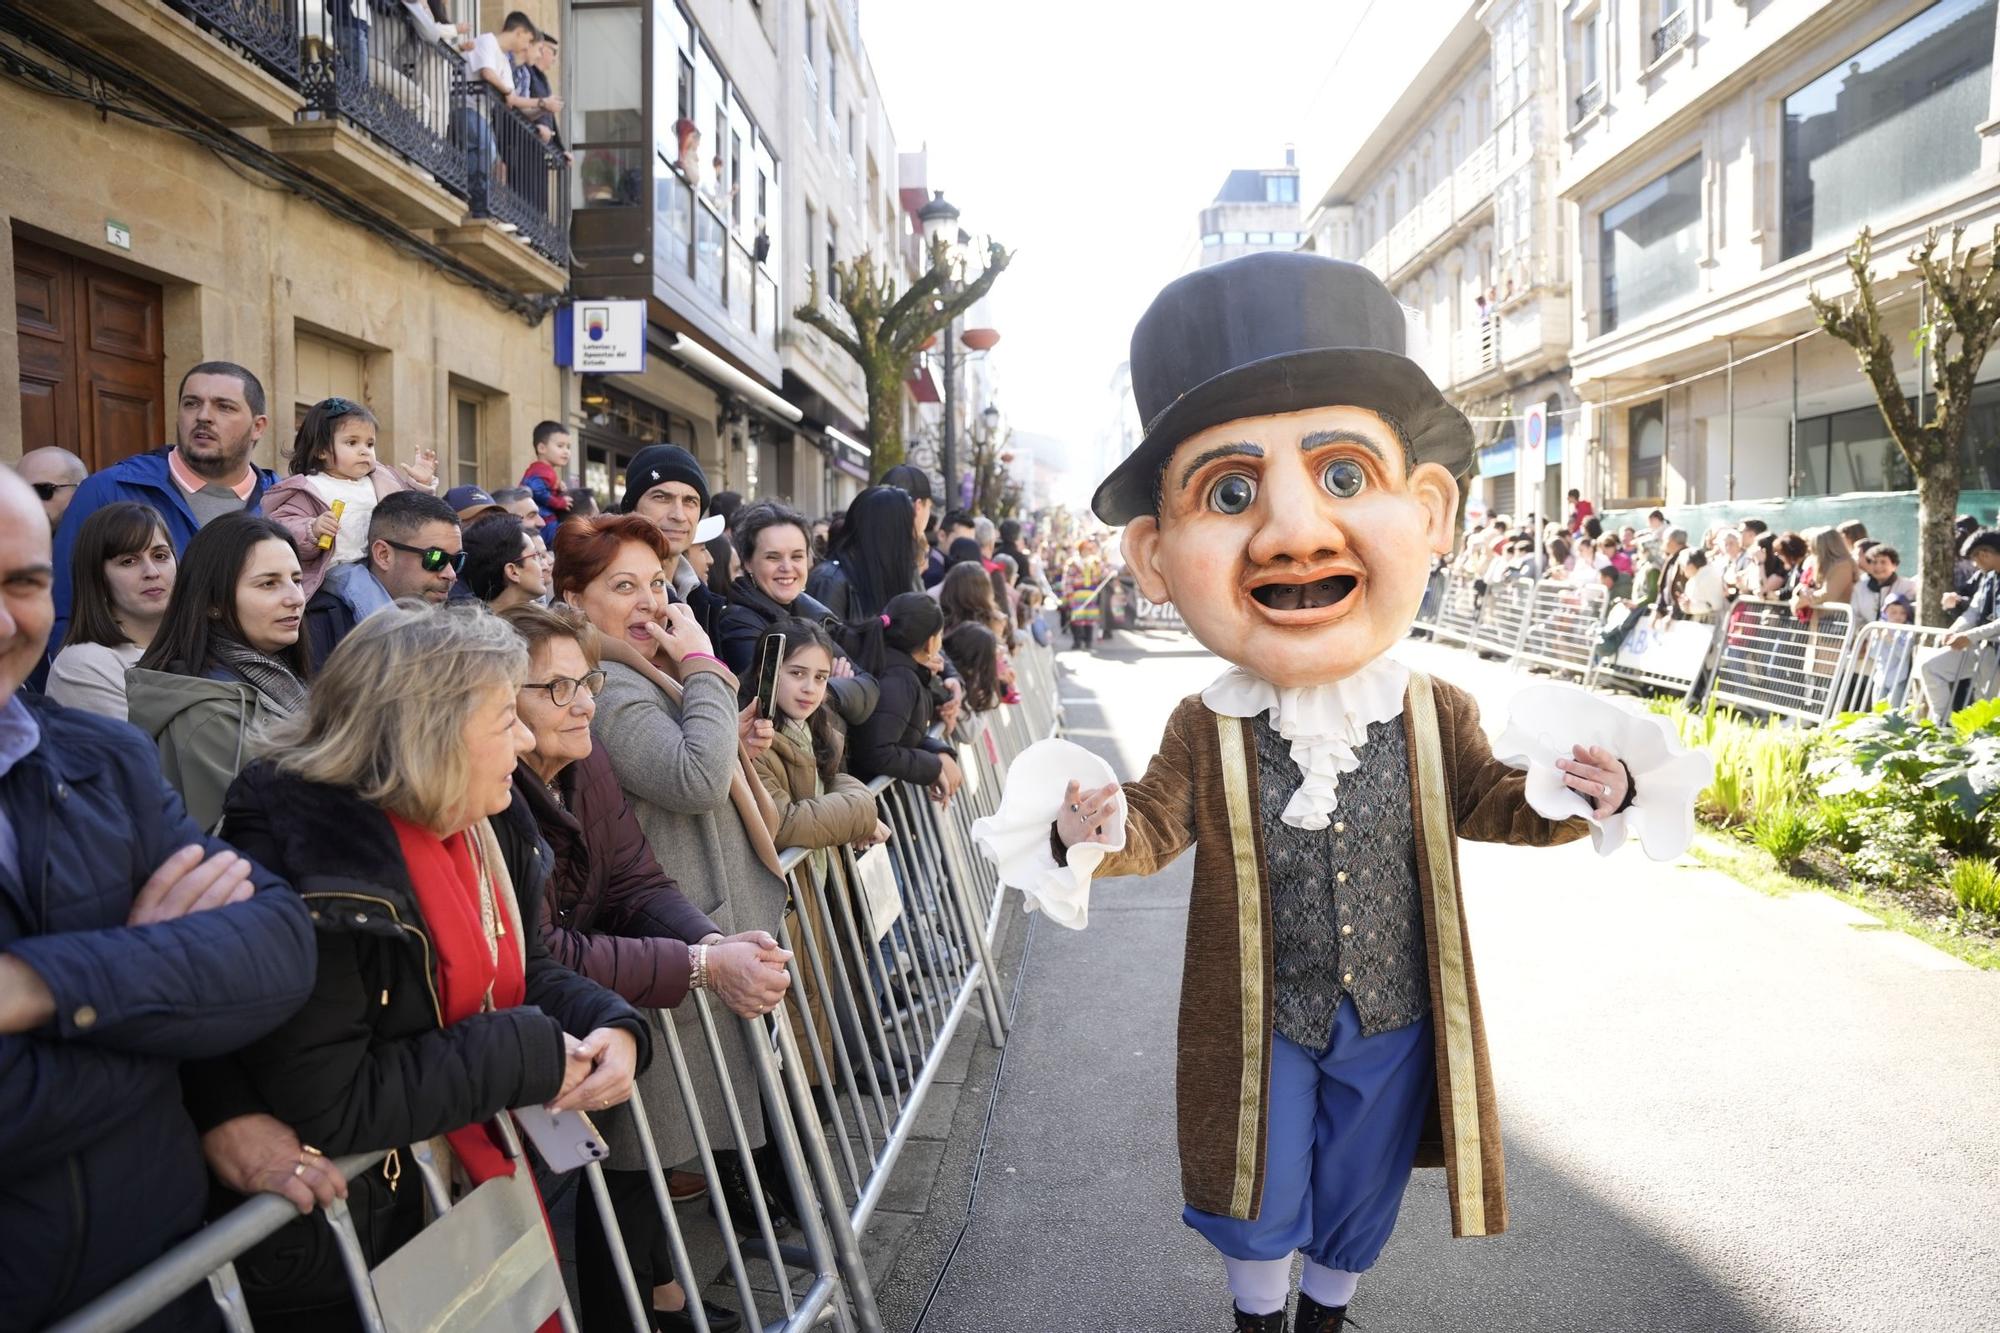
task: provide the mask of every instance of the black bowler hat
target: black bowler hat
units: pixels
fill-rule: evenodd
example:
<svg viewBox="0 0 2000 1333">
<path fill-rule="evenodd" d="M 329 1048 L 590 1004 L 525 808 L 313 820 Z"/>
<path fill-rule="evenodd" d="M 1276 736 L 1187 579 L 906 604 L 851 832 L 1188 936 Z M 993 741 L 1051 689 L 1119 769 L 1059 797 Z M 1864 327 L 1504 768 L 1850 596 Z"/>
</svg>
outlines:
<svg viewBox="0 0 2000 1333">
<path fill-rule="evenodd" d="M 1342 404 L 1375 410 L 1401 425 L 1417 462 L 1435 462 L 1460 476 L 1471 466 L 1471 427 L 1408 354 L 1406 311 L 1373 273 L 1359 265 L 1304 253 L 1272 251 L 1250 255 L 1188 273 L 1162 290 L 1134 329 L 1130 362 L 1133 392 L 1147 435 L 1097 490 L 1092 507 L 1101 520 L 1114 526 L 1154 512 L 1159 477 L 1177 445 L 1194 434 L 1229 421 Z"/>
</svg>

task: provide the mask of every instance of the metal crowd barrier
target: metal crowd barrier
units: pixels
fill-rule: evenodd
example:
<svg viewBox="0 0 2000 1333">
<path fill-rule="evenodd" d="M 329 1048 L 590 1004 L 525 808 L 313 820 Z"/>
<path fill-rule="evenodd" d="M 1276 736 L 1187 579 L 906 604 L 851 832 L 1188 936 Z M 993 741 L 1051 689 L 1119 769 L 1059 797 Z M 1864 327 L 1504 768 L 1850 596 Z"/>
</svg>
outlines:
<svg viewBox="0 0 2000 1333">
<path fill-rule="evenodd" d="M 1849 668 L 1851 608 L 1837 603 L 1810 608 L 1802 618 L 1788 604 L 1744 597 L 1734 602 L 1718 624 L 1718 645 L 1709 697 L 1717 703 L 1761 713 L 1793 717 L 1811 723 L 1822 723 L 1841 710 L 1837 682 Z"/>
<path fill-rule="evenodd" d="M 1929 627 L 1877 621 L 1860 627 L 1834 692 L 1839 711 L 1887 711 L 1915 720 L 1936 714 L 1933 699 L 1948 713 L 1976 701 L 1993 697 L 2000 682 L 2000 658 L 1996 658 L 1996 645 L 1990 642 L 1957 651 L 1946 646 L 1955 633 L 1949 627 Z"/>
<path fill-rule="evenodd" d="M 694 1163 L 710 1182 L 715 1234 L 690 1235 L 675 1210 L 655 1138 L 640 1094 L 600 1118 L 630 1117 L 672 1269 L 654 1277 L 680 1280 L 695 1329 L 709 1333 L 700 1271 L 727 1278 L 749 1329 L 791 1333 L 831 1322 L 838 1330 L 883 1333 L 860 1243 L 966 1011 L 978 1001 L 991 1040 L 1005 1042 L 1006 1011 L 992 957 L 1004 902 L 995 870 L 972 847 L 971 822 L 996 810 L 1006 767 L 1023 748 L 1060 730 L 1061 712 L 1054 651 L 1026 643 L 1014 657 L 1020 702 L 965 719 L 953 739 L 965 781 L 949 808 L 939 809 L 924 790 L 880 778 L 870 785 L 893 839 L 861 856 L 848 848 L 782 853 L 794 908 L 773 932 L 791 952 L 792 988 L 771 1014 L 747 1019 L 716 1009 L 707 991 L 688 996 L 702 1036 L 697 1056 L 716 1076 L 721 1123 L 704 1112 L 674 1015 L 651 1010 L 656 1061 L 668 1061 L 697 1150 Z M 403 1149 L 416 1168 L 433 1217 L 417 1237 L 370 1268 L 343 1200 L 322 1213 L 334 1231 L 363 1328 L 372 1333 L 532 1329 L 553 1315 L 572 1333 L 578 1325 L 527 1169 L 454 1198 L 429 1143 Z M 206 1279 L 232 1333 L 253 1328 L 233 1262 L 298 1216 L 288 1200 L 260 1194 L 55 1326 L 62 1333 L 122 1333 Z M 577 1207 L 595 1207 L 631 1325 L 647 1333 L 651 1293 L 639 1291 L 601 1163 L 581 1168 Z M 760 1114 L 798 1215 L 797 1239 L 776 1235 L 745 1125 Z M 741 1241 L 723 1193 L 715 1153 L 736 1149 L 754 1211 Z M 741 1024 L 760 1104 L 744 1105 L 728 1075 L 721 1023 Z M 350 1179 L 388 1155 L 375 1151 L 337 1163 Z M 510 1157 L 528 1162 L 510 1120 L 495 1121 Z"/>
<path fill-rule="evenodd" d="M 1535 584 L 1528 613 L 1526 630 L 1515 653 L 1515 660 L 1588 679 L 1591 674 L 1608 607 L 1608 592 L 1600 585 L 1581 585 L 1545 580 Z"/>
</svg>

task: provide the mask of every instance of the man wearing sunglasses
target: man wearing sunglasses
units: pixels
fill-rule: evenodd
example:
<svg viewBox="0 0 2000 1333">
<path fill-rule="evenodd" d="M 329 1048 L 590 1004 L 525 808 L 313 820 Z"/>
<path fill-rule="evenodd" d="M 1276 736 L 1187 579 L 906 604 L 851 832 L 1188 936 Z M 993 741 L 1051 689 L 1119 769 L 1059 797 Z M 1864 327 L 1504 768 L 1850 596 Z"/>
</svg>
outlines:
<svg viewBox="0 0 2000 1333">
<path fill-rule="evenodd" d="M 315 670 L 360 620 L 403 599 L 414 599 L 440 606 L 448 599 L 465 561 L 458 515 L 445 499 L 408 489 L 381 498 L 370 517 L 367 558 L 333 567 L 305 610 L 305 627 L 310 658 Z"/>
<path fill-rule="evenodd" d="M 52 534 L 76 493 L 77 487 L 88 477 L 87 468 L 77 455 L 61 447 L 49 446 L 26 451 L 15 465 L 14 471 L 33 489 L 47 517 Z"/>
</svg>

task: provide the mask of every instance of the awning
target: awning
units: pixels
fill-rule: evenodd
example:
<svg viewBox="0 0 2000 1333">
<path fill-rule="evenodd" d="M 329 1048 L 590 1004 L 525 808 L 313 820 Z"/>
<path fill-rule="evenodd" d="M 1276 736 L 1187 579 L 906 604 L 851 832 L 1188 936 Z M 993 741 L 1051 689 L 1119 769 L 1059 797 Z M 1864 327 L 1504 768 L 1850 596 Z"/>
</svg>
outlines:
<svg viewBox="0 0 2000 1333">
<path fill-rule="evenodd" d="M 906 382 L 912 398 L 919 403 L 934 404 L 941 402 L 941 395 L 937 384 L 931 373 L 928 363 L 928 358 L 920 358 Z"/>
<path fill-rule="evenodd" d="M 762 411 L 788 424 L 797 424 L 803 416 L 801 410 L 686 335 L 675 333 L 669 349 L 673 355 L 701 374 L 742 397 Z"/>
<path fill-rule="evenodd" d="M 831 426 L 824 426 L 823 430 L 828 439 L 856 452 L 862 457 L 866 458 L 872 456 L 872 449 L 866 444 Z"/>
</svg>

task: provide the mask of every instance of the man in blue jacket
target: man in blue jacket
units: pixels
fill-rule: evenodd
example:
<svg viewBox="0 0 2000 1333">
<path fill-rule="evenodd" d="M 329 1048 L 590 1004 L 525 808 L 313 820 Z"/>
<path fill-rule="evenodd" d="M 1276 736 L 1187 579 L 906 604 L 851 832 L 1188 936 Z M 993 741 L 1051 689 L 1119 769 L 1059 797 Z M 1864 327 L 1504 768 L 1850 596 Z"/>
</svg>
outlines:
<svg viewBox="0 0 2000 1333">
<path fill-rule="evenodd" d="M 0 469 L 0 1156 L 9 1174 L 0 1207 L 0 1329 L 43 1328 L 164 1253 L 200 1225 L 209 1193 L 202 1140 L 183 1105 L 180 1065 L 232 1051 L 273 1029 L 306 1001 L 314 979 L 316 954 L 308 912 L 290 888 L 193 825 L 144 736 L 129 726 L 51 703 L 20 688 L 45 649 L 53 616 L 50 534 L 28 485 Z M 271 1165 L 270 1125 L 217 1125 L 218 1171 L 228 1179 L 287 1193 L 304 1208 L 337 1192 L 323 1158 Z M 153 1330 L 210 1329 L 219 1322 L 204 1285 L 171 1304 L 144 1326 Z"/>
<path fill-rule="evenodd" d="M 277 480 L 270 471 L 252 466 L 249 459 L 268 426 L 264 388 L 254 374 L 237 364 L 219 361 L 199 363 L 184 376 L 178 395 L 176 444 L 124 459 L 81 482 L 57 530 L 54 548 L 54 623 L 49 641 L 51 649 L 60 648 L 69 617 L 72 594 L 71 555 L 80 526 L 94 511 L 116 501 L 140 501 L 160 512 L 178 557 L 197 530 L 215 517 L 244 509 L 258 511 L 263 491 Z"/>
</svg>

